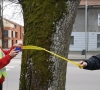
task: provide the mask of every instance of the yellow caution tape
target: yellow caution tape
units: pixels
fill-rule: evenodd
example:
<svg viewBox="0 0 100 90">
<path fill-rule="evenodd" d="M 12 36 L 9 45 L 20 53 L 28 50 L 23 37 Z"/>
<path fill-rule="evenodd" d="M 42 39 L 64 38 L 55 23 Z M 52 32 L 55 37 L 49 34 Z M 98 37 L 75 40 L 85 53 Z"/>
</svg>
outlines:
<svg viewBox="0 0 100 90">
<path fill-rule="evenodd" d="M 68 62 L 70 62 L 70 63 L 75 65 L 82 69 L 83 67 L 78 63 L 71 60 L 69 60 L 59 55 L 47 50 L 44 48 L 42 48 L 37 46 L 33 46 L 29 45 L 31 46 L 22 46 L 22 49 L 32 49 L 39 50 L 43 50 L 49 53 L 62 59 Z"/>
</svg>

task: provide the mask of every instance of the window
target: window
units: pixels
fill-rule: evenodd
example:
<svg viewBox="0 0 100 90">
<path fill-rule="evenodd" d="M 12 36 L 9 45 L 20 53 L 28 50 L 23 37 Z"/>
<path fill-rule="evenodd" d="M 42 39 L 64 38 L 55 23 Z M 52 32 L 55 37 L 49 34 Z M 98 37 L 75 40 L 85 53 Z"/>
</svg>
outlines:
<svg viewBox="0 0 100 90">
<path fill-rule="evenodd" d="M 14 43 L 12 39 L 12 47 Z"/>
<path fill-rule="evenodd" d="M 8 37 L 8 30 L 4 30 L 3 33 L 4 37 Z"/>
<path fill-rule="evenodd" d="M 17 39 L 17 34 L 19 33 L 15 32 L 15 36 Z"/>
<path fill-rule="evenodd" d="M 74 36 L 71 36 L 70 43 L 70 45 L 74 45 Z"/>
<path fill-rule="evenodd" d="M 100 34 L 97 34 L 97 48 L 100 48 Z"/>
<path fill-rule="evenodd" d="M 13 38 L 13 30 L 11 34 Z"/>
<path fill-rule="evenodd" d="M 100 26 L 100 12 L 98 15 L 98 26 Z"/>
<path fill-rule="evenodd" d="M 4 48 L 8 48 L 8 40 L 4 40 Z"/>
<path fill-rule="evenodd" d="M 20 40 L 21 38 L 21 32 L 22 34 L 21 26 L 20 28 Z"/>
<path fill-rule="evenodd" d="M 14 25 L 14 28 L 18 27 L 16 26 L 18 25 Z"/>
<path fill-rule="evenodd" d="M 16 42 L 17 44 L 17 39 Z"/>
</svg>

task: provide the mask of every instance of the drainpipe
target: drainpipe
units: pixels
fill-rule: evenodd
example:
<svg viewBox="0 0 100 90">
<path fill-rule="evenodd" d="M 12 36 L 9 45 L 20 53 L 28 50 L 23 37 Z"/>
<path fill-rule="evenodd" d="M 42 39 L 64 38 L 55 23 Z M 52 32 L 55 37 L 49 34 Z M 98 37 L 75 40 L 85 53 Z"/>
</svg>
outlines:
<svg viewBox="0 0 100 90">
<path fill-rule="evenodd" d="M 85 3 L 85 60 L 87 58 L 86 51 L 87 53 L 88 45 L 88 38 L 87 35 L 88 37 L 87 32 L 87 11 L 88 3 L 87 5 L 88 0 L 86 0 Z"/>
</svg>

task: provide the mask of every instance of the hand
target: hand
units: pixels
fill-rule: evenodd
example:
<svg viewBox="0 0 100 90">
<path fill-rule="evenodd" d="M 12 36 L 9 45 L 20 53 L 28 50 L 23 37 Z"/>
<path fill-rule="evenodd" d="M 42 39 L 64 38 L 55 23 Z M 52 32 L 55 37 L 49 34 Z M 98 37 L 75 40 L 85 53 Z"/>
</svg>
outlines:
<svg viewBox="0 0 100 90">
<path fill-rule="evenodd" d="M 87 63 L 84 61 L 80 61 L 79 63 L 83 68 L 87 66 Z"/>
<path fill-rule="evenodd" d="M 15 49 L 12 49 L 9 54 L 11 57 L 14 57 L 18 54 L 19 50 L 16 51 Z"/>
<path fill-rule="evenodd" d="M 16 49 L 16 47 L 20 47 L 24 44 L 20 43 L 19 44 L 15 44 L 13 45 Z"/>
</svg>

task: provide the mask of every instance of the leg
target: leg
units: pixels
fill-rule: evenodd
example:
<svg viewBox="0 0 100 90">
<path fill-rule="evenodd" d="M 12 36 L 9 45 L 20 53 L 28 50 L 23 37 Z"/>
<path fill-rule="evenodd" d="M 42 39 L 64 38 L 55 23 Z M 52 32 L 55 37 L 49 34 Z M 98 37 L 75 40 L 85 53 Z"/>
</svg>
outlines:
<svg viewBox="0 0 100 90">
<path fill-rule="evenodd" d="M 2 84 L 0 84 L 0 90 L 2 90 Z"/>
</svg>

